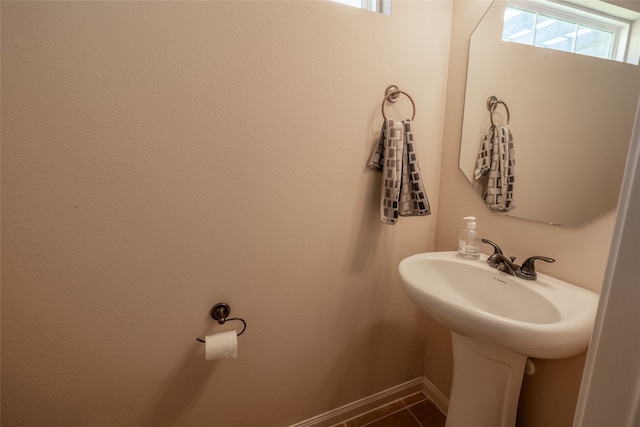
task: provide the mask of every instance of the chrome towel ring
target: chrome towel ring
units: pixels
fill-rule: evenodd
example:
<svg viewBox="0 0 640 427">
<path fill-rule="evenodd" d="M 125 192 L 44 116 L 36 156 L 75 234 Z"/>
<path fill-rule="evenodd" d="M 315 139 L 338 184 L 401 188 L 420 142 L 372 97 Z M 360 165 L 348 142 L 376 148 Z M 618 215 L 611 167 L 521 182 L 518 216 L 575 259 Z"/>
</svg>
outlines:
<svg viewBox="0 0 640 427">
<path fill-rule="evenodd" d="M 496 108 L 498 104 L 502 104 L 506 110 L 507 116 L 507 121 L 506 125 L 508 126 L 510 123 L 510 113 L 507 104 L 502 100 L 498 99 L 494 96 L 490 96 L 487 100 L 486 104 L 487 108 L 490 112 L 490 116 L 491 126 L 495 126 L 493 118 L 493 113 Z"/>
<path fill-rule="evenodd" d="M 415 119 L 416 109 L 415 103 L 411 96 L 407 93 L 402 91 L 395 85 L 391 85 L 386 88 L 385 92 L 385 96 L 383 100 L 381 109 L 383 118 L 386 120 L 387 118 L 385 114 L 385 103 L 387 102 L 396 103 L 398 100 L 401 94 L 405 95 L 411 102 L 413 110 L 412 119 L 411 117 L 412 122 Z"/>
</svg>

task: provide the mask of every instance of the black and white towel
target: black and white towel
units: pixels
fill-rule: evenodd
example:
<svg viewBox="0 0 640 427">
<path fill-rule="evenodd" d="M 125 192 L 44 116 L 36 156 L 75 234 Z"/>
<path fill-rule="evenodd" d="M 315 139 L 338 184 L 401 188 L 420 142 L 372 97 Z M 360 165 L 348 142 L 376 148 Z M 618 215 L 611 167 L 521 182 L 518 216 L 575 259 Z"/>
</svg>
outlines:
<svg viewBox="0 0 640 427">
<path fill-rule="evenodd" d="M 381 170 L 383 174 L 381 190 L 380 221 L 387 224 L 395 224 L 400 216 L 421 216 L 430 214 L 430 207 L 421 177 L 419 165 L 414 144 L 411 119 L 400 122 L 393 119 L 387 119 L 383 125 L 379 141 L 372 154 L 369 166 L 377 170 Z"/>
<path fill-rule="evenodd" d="M 515 154 L 512 134 L 510 128 L 504 125 L 492 125 L 483 140 L 476 162 L 476 168 L 474 172 L 475 179 L 483 184 L 483 197 L 486 204 L 492 211 L 507 212 L 515 209 L 514 198 L 515 164 Z"/>
</svg>

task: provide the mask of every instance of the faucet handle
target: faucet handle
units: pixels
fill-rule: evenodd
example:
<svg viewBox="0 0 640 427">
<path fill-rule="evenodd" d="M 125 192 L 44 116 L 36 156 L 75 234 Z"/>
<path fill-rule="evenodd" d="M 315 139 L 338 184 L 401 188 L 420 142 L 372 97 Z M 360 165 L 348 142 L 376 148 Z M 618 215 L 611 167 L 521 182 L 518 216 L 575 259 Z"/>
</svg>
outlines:
<svg viewBox="0 0 640 427">
<path fill-rule="evenodd" d="M 535 280 L 537 278 L 537 274 L 535 268 L 535 260 L 541 260 L 546 262 L 551 263 L 555 262 L 555 259 L 549 257 L 541 256 L 533 256 L 526 259 L 523 263 L 520 269 L 520 274 L 523 278 L 531 280 Z"/>
<path fill-rule="evenodd" d="M 499 246 L 495 243 L 487 239 L 482 238 L 484 239 L 481 239 L 482 242 L 491 245 L 494 249 L 494 253 L 488 258 L 487 262 L 490 266 L 494 267 L 497 267 L 499 263 L 497 259 L 498 257 L 495 255 L 503 255 L 503 253 Z"/>
<path fill-rule="evenodd" d="M 481 240 L 482 242 L 490 245 L 493 246 L 494 250 L 494 254 L 503 254 L 503 253 L 499 246 L 495 243 L 487 239 L 482 238 Z"/>
</svg>

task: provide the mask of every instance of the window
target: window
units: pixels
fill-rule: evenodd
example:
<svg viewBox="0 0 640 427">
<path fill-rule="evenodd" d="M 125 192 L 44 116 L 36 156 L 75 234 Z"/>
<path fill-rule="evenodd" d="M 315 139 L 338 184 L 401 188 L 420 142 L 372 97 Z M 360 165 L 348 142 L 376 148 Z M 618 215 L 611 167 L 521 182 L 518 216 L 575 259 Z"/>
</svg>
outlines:
<svg viewBox="0 0 640 427">
<path fill-rule="evenodd" d="M 390 15 L 391 9 L 391 0 L 333 0 L 333 1 L 376 12 L 384 13 L 385 14 Z"/>
<path fill-rule="evenodd" d="M 533 1 L 522 2 L 517 0 L 508 2 L 505 12 L 502 40 L 516 42 L 541 47 L 608 59 L 623 61 L 629 36 L 630 22 L 601 13 L 566 6 L 551 2 Z"/>
</svg>

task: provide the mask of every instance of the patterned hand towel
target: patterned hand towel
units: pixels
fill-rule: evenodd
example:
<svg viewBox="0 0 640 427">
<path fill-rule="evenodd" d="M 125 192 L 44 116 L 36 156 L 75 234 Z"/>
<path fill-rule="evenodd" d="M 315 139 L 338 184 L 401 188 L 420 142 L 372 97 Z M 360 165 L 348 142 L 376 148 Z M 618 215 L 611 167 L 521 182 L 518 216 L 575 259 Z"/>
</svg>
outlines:
<svg viewBox="0 0 640 427">
<path fill-rule="evenodd" d="M 404 127 L 403 150 L 402 181 L 400 196 L 399 213 L 400 216 L 421 216 L 430 214 L 430 205 L 421 178 L 420 169 L 414 145 L 414 140 L 411 120 L 408 119 L 402 122 Z"/>
<path fill-rule="evenodd" d="M 492 125 L 483 140 L 477 159 L 474 174 L 476 180 L 483 180 L 483 197 L 486 204 L 491 210 L 502 212 L 508 212 L 515 209 L 513 194 L 515 177 L 514 173 L 515 163 L 515 155 L 512 134 L 508 126 L 503 126 Z"/>
<path fill-rule="evenodd" d="M 388 119 L 385 130 L 383 159 L 384 163 L 381 193 L 380 221 L 387 224 L 396 224 L 399 214 L 398 205 L 402 174 L 404 129 L 402 123 L 392 119 Z"/>
<path fill-rule="evenodd" d="M 415 151 L 410 119 L 400 123 L 393 119 L 387 119 L 383 125 L 379 141 L 374 148 L 369 164 L 370 167 L 383 172 L 383 179 L 381 190 L 380 221 L 386 224 L 395 224 L 399 216 L 430 215 L 430 206 L 420 176 L 420 169 Z"/>
<path fill-rule="evenodd" d="M 386 133 L 387 125 L 387 121 L 385 120 L 382 126 L 378 142 L 374 148 L 368 165 L 372 168 L 381 171 L 384 169 L 384 144 Z"/>
</svg>

